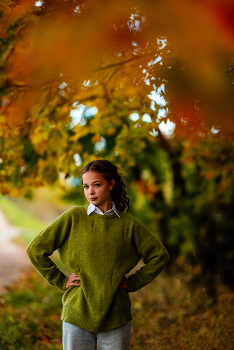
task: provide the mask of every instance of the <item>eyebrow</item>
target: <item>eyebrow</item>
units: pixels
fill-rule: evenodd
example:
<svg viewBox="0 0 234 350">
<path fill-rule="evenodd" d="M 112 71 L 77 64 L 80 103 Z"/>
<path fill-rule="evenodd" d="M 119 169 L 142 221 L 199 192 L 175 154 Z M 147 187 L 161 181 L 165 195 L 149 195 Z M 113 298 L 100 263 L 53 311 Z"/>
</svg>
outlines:
<svg viewBox="0 0 234 350">
<path fill-rule="evenodd" d="M 91 183 L 102 182 L 98 180 Z M 83 183 L 83 185 L 88 185 L 85 183 Z"/>
</svg>

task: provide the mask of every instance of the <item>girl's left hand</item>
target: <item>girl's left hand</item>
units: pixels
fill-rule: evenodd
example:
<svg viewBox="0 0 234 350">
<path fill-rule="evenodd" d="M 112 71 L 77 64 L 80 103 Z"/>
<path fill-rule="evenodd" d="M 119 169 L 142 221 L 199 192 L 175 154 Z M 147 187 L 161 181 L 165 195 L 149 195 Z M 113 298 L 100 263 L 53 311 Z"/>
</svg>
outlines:
<svg viewBox="0 0 234 350">
<path fill-rule="evenodd" d="M 126 278 L 124 277 L 121 282 L 118 288 L 125 288 L 126 290 L 127 287 Z"/>
<path fill-rule="evenodd" d="M 77 287 L 81 286 L 81 283 L 77 283 L 75 282 L 80 281 L 80 276 L 74 273 L 73 273 L 68 277 L 65 289 L 67 290 L 69 287 L 73 286 Z"/>
</svg>

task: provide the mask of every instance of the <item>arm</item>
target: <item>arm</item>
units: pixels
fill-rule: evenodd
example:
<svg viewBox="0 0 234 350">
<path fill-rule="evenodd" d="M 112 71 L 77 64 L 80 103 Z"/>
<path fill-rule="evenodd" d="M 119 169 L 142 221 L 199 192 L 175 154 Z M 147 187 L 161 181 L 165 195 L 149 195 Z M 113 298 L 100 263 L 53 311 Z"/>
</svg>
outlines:
<svg viewBox="0 0 234 350">
<path fill-rule="evenodd" d="M 163 269 L 169 261 L 169 255 L 167 251 L 160 241 L 149 232 L 141 223 L 137 221 L 133 236 L 135 245 L 139 255 L 143 258 L 143 261 L 145 265 L 138 270 L 127 278 L 127 291 L 132 292 L 136 291 L 151 282 Z"/>
<path fill-rule="evenodd" d="M 57 266 L 49 257 L 56 250 L 62 245 L 67 236 L 70 232 L 72 225 L 72 217 L 71 213 L 72 209 L 66 211 L 60 216 L 50 225 L 44 229 L 31 241 L 26 250 L 30 260 L 33 265 L 42 276 L 52 285 L 64 290 L 66 289 L 67 277 Z"/>
</svg>

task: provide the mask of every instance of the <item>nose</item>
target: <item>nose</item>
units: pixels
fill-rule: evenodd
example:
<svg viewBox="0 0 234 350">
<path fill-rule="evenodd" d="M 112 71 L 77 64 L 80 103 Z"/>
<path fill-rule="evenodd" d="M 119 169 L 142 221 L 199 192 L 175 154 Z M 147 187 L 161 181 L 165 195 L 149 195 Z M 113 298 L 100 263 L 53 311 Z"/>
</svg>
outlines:
<svg viewBox="0 0 234 350">
<path fill-rule="evenodd" d="M 89 188 L 89 194 L 94 194 L 94 192 L 95 192 L 93 187 L 91 185 Z"/>
</svg>

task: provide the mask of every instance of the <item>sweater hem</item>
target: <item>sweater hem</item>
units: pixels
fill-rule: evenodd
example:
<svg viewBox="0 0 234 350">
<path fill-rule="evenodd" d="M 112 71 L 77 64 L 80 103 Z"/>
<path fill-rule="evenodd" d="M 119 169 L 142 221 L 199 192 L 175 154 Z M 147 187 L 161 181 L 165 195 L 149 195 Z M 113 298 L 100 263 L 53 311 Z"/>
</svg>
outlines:
<svg viewBox="0 0 234 350">
<path fill-rule="evenodd" d="M 79 313 L 79 318 L 78 320 L 77 313 L 73 308 L 72 308 L 66 305 L 67 306 L 63 306 L 61 317 L 61 320 L 65 322 L 70 323 L 76 326 L 91 332 L 103 332 L 120 327 L 129 321 L 133 319 L 132 318 L 131 314 L 126 315 L 122 315 L 123 317 L 116 319 L 115 322 L 111 322 L 111 324 L 107 325 L 100 326 L 100 324 L 98 321 L 99 325 L 95 327 L 93 320 L 88 317 L 84 315 Z M 75 315 L 74 317 L 72 316 Z"/>
</svg>

